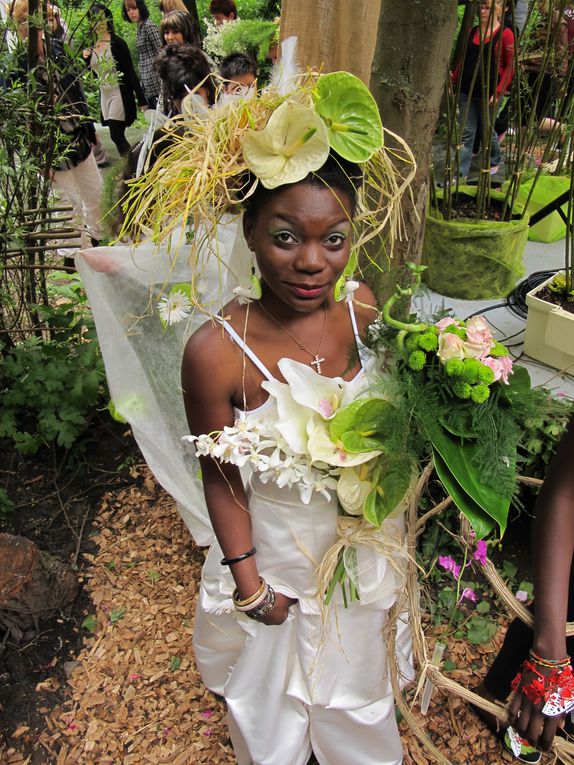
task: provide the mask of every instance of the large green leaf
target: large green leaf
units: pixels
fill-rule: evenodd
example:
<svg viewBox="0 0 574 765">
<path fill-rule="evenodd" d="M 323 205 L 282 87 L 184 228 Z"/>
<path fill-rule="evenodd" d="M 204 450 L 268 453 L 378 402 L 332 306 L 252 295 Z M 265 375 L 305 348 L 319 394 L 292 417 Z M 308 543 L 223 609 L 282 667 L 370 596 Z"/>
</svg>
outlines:
<svg viewBox="0 0 574 765">
<path fill-rule="evenodd" d="M 477 447 L 475 443 L 458 439 L 449 435 L 443 430 L 436 429 L 432 434 L 431 441 L 434 450 L 439 452 L 449 470 L 465 492 L 491 517 L 498 523 L 502 535 L 505 531 L 510 504 L 510 497 L 505 497 L 484 483 L 479 469 L 475 467 L 475 458 Z M 512 472 L 512 468 L 507 468 Z"/>
<path fill-rule="evenodd" d="M 530 376 L 526 368 L 519 365 L 513 365 L 513 372 L 509 377 L 509 384 L 500 386 L 505 397 L 512 403 L 516 400 L 524 396 L 531 388 L 531 381 Z"/>
<path fill-rule="evenodd" d="M 468 520 L 473 528 L 477 539 L 481 539 L 488 535 L 495 528 L 495 523 L 491 517 L 465 492 L 456 480 L 437 451 L 433 449 L 433 455 L 436 472 L 444 487 L 447 492 L 452 498 L 455 504 Z"/>
<path fill-rule="evenodd" d="M 375 100 L 363 82 L 355 76 L 347 72 L 333 72 L 320 77 L 315 90 L 316 110 L 325 123 L 328 133 L 329 144 L 340 156 L 352 162 L 363 162 L 371 158 L 374 153 L 383 146 L 383 131 L 380 115 Z"/>
</svg>

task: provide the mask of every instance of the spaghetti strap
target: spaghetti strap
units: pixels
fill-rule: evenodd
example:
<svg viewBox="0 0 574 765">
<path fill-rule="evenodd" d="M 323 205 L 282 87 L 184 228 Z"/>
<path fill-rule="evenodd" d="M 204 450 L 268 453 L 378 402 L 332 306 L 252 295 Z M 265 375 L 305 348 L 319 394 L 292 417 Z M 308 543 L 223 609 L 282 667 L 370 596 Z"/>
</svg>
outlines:
<svg viewBox="0 0 574 765">
<path fill-rule="evenodd" d="M 261 372 L 267 380 L 272 381 L 275 379 L 271 374 L 267 368 L 259 358 L 249 347 L 229 323 L 224 320 L 220 320 L 224 329 L 236 344 L 238 345 Z"/>
<path fill-rule="evenodd" d="M 360 362 L 362 368 L 368 352 L 368 350 L 362 341 L 359 333 L 352 299 L 349 299 L 347 302 L 352 326 Z"/>
</svg>

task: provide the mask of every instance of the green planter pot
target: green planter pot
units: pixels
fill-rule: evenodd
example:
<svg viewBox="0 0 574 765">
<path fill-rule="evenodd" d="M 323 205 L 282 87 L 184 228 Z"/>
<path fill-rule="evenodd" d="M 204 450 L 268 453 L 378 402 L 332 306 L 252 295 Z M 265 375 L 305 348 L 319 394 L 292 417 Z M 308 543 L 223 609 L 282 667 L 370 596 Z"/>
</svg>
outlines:
<svg viewBox="0 0 574 765">
<path fill-rule="evenodd" d="M 528 214 L 532 215 L 544 207 L 569 189 L 570 183 L 570 177 L 541 175 L 536 181 L 527 209 Z M 566 224 L 557 211 L 547 216 L 529 229 L 528 238 L 533 241 L 544 242 L 554 242 L 566 237 Z M 514 209 L 524 206 L 535 179 L 531 179 L 519 187 Z M 563 212 L 567 215 L 568 202 L 562 206 Z"/>
<path fill-rule="evenodd" d="M 506 222 L 465 220 L 445 221 L 433 210 L 427 217 L 421 262 L 429 267 L 424 273 L 423 278 L 428 287 L 442 295 L 464 299 L 488 299 L 506 296 L 525 272 L 522 259 L 528 235 L 528 219 L 522 219 Z"/>
</svg>

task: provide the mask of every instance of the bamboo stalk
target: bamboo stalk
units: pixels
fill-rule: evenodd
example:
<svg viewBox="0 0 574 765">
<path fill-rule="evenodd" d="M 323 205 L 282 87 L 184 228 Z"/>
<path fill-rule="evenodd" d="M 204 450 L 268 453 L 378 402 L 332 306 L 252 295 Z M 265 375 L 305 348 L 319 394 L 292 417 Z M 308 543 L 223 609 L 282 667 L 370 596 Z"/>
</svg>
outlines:
<svg viewBox="0 0 574 765">
<path fill-rule="evenodd" d="M 55 250 L 63 249 L 62 244 L 57 245 L 49 245 L 34 247 L 24 247 L 20 249 L 9 250 L 4 254 L 11 255 L 33 253 Z M 81 245 L 80 241 L 78 240 L 77 244 L 67 243 L 66 247 L 73 249 L 78 249 Z"/>
<path fill-rule="evenodd" d="M 37 225 L 40 226 L 46 225 L 50 225 L 53 223 L 60 223 L 69 221 L 74 219 L 74 215 L 69 215 L 67 216 L 63 216 L 52 219 L 48 218 L 42 218 L 30 221 L 23 221 L 19 223 L 19 226 L 24 227 L 29 227 Z"/>
<path fill-rule="evenodd" d="M 78 238 L 79 236 L 77 230 L 62 228 L 64 229 L 56 229 L 52 231 L 38 232 L 31 232 L 25 235 L 25 238 L 41 240 Z"/>
<path fill-rule="evenodd" d="M 24 216 L 31 214 L 41 214 L 45 213 L 50 214 L 54 212 L 72 212 L 73 208 L 70 204 L 65 206 L 45 207 L 30 208 L 32 209 L 25 210 L 20 213 Z"/>
</svg>

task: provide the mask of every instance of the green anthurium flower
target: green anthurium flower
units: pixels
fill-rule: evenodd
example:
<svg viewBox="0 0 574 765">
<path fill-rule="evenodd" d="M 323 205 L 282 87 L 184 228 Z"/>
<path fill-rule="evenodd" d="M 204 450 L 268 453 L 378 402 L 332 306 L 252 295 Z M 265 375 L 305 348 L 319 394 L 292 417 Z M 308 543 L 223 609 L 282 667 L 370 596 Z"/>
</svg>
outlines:
<svg viewBox="0 0 574 765">
<path fill-rule="evenodd" d="M 383 130 L 379 110 L 373 97 L 363 82 L 355 76 L 347 72 L 335 72 L 321 76 L 318 82 L 314 94 L 316 110 L 327 125 L 329 145 L 343 158 L 355 163 L 367 161 L 383 146 Z"/>
<path fill-rule="evenodd" d="M 246 165 L 257 177 L 265 188 L 272 189 L 284 184 L 295 183 L 306 177 L 308 173 L 318 169 L 324 164 L 329 154 L 329 142 L 325 124 L 312 108 L 294 101 L 286 101 L 274 111 L 264 129 L 260 131 L 248 131 L 243 142 L 243 155 Z"/>
</svg>

